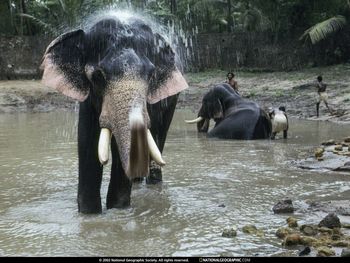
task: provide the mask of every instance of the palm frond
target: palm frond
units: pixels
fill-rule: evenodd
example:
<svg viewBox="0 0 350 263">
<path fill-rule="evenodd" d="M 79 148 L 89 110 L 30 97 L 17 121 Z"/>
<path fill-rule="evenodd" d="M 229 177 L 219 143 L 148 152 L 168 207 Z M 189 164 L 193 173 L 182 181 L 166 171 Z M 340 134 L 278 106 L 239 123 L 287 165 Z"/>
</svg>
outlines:
<svg viewBox="0 0 350 263">
<path fill-rule="evenodd" d="M 345 17 L 340 15 L 338 15 L 316 24 L 310 28 L 306 30 L 300 38 L 299 40 L 301 40 L 305 39 L 309 37 L 312 43 L 312 44 L 316 44 L 318 42 L 327 38 L 334 33 L 339 31 L 340 30 L 346 25 L 347 21 Z"/>
<path fill-rule="evenodd" d="M 51 26 L 53 25 L 48 24 L 37 18 L 31 15 L 22 13 L 20 14 L 18 14 L 22 17 L 27 18 L 33 21 L 33 22 L 41 27 L 50 34 L 54 36 L 58 34 L 58 32 Z"/>
<path fill-rule="evenodd" d="M 66 5 L 64 1 L 63 0 L 59 0 L 60 5 L 64 13 L 67 13 L 66 9 Z"/>
</svg>

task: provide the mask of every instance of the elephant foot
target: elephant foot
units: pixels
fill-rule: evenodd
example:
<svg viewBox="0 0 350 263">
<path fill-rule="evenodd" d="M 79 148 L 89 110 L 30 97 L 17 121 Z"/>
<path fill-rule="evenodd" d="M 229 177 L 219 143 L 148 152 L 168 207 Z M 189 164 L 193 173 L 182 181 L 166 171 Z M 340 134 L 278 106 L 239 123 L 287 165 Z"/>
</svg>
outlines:
<svg viewBox="0 0 350 263">
<path fill-rule="evenodd" d="M 107 197 L 107 201 L 106 203 L 107 209 L 116 208 L 126 208 L 130 206 L 130 193 L 128 194 L 122 194 L 114 195 L 108 194 Z"/>
<path fill-rule="evenodd" d="M 93 199 L 89 198 L 78 197 L 78 210 L 80 213 L 87 214 L 97 214 L 102 213 L 102 207 L 100 198 L 96 198 L 92 200 Z"/>
<path fill-rule="evenodd" d="M 116 200 L 111 200 L 107 199 L 107 203 L 106 205 L 107 209 L 117 208 L 119 209 L 128 208 L 130 205 L 130 197 L 123 197 L 125 198 L 120 198 Z"/>
<path fill-rule="evenodd" d="M 136 178 L 132 179 L 132 182 L 135 183 L 142 183 L 144 179 L 143 177 L 138 177 L 140 178 Z"/>
<path fill-rule="evenodd" d="M 146 177 L 146 183 L 149 184 L 156 184 L 162 182 L 162 171 L 160 166 L 158 165 L 153 161 L 151 161 L 150 170 L 149 176 Z"/>
</svg>

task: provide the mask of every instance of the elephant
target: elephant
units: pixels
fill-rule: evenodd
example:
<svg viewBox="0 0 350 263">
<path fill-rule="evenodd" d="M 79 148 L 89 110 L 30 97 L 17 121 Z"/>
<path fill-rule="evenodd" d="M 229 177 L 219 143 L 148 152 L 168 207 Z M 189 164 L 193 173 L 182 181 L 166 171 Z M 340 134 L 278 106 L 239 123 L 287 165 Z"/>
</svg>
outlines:
<svg viewBox="0 0 350 263">
<path fill-rule="evenodd" d="M 189 86 L 182 74 L 181 64 L 174 50 L 161 33 L 155 32 L 148 23 L 141 18 L 112 16 L 97 19 L 91 27 L 70 31 L 59 36 L 49 44 L 43 56 L 41 67 L 43 72 L 42 81 L 44 85 L 55 89 L 67 96 L 79 101 L 78 144 L 78 192 L 77 196 L 78 212 L 86 214 L 102 213 L 100 190 L 104 165 L 108 162 L 110 151 L 112 159 L 110 180 L 106 200 L 107 209 L 129 207 L 132 184 L 135 178 L 146 178 L 147 183 L 155 183 L 162 180 L 162 167 L 165 163 L 161 155 L 163 150 L 168 130 L 173 117 L 179 93 Z"/>
<path fill-rule="evenodd" d="M 289 126 L 288 119 L 287 115 L 285 111 L 286 111 L 284 106 L 280 106 L 279 108 L 273 108 L 269 110 L 269 116 L 271 120 L 272 126 L 272 132 L 271 139 L 275 139 L 276 134 L 279 132 L 283 131 L 283 138 L 286 139 L 287 139 L 287 135 Z"/>
<path fill-rule="evenodd" d="M 226 83 L 222 83 L 215 86 L 208 91 L 204 96 L 202 100 L 202 104 L 198 114 L 198 118 L 186 121 L 188 123 L 197 123 L 197 128 L 198 132 L 203 132 L 207 133 L 207 136 L 222 139 L 236 139 L 245 140 L 270 138 L 272 129 L 271 121 L 267 114 L 257 103 L 243 98 Z M 210 119 L 214 119 L 215 125 L 208 133 Z"/>
</svg>

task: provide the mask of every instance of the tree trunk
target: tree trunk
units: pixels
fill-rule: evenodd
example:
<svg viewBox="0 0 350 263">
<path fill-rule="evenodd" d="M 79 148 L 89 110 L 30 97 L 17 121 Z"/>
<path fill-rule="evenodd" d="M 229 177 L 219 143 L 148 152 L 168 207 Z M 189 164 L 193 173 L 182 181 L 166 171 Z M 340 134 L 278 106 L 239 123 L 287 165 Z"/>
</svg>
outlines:
<svg viewBox="0 0 350 263">
<path fill-rule="evenodd" d="M 172 14 L 175 14 L 177 10 L 177 5 L 176 0 L 170 0 L 170 10 Z"/>
<path fill-rule="evenodd" d="M 234 24 L 233 18 L 232 15 L 232 7 L 231 0 L 227 0 L 227 8 L 228 6 L 227 11 L 228 9 L 227 18 L 227 23 L 228 21 L 227 27 L 227 31 L 229 32 L 233 32 Z"/>
</svg>

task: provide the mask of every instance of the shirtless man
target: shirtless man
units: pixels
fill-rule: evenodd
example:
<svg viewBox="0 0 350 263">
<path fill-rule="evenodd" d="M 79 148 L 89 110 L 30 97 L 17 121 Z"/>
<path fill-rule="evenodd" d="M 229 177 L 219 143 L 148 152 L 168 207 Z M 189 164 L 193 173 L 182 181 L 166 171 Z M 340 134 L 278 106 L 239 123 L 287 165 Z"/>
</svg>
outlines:
<svg viewBox="0 0 350 263">
<path fill-rule="evenodd" d="M 234 77 L 235 77 L 234 73 L 230 72 L 227 75 L 227 79 L 226 83 L 228 83 L 238 94 L 238 85 L 237 81 L 235 81 Z"/>
<path fill-rule="evenodd" d="M 319 106 L 321 101 L 324 101 L 325 104 L 331 114 L 332 114 L 332 112 L 328 105 L 327 98 L 328 100 L 328 95 L 326 91 L 326 89 L 327 85 L 321 81 L 323 80 L 322 76 L 318 76 L 317 79 L 316 87 L 317 89 L 316 108 L 317 117 L 319 117 Z"/>
</svg>

